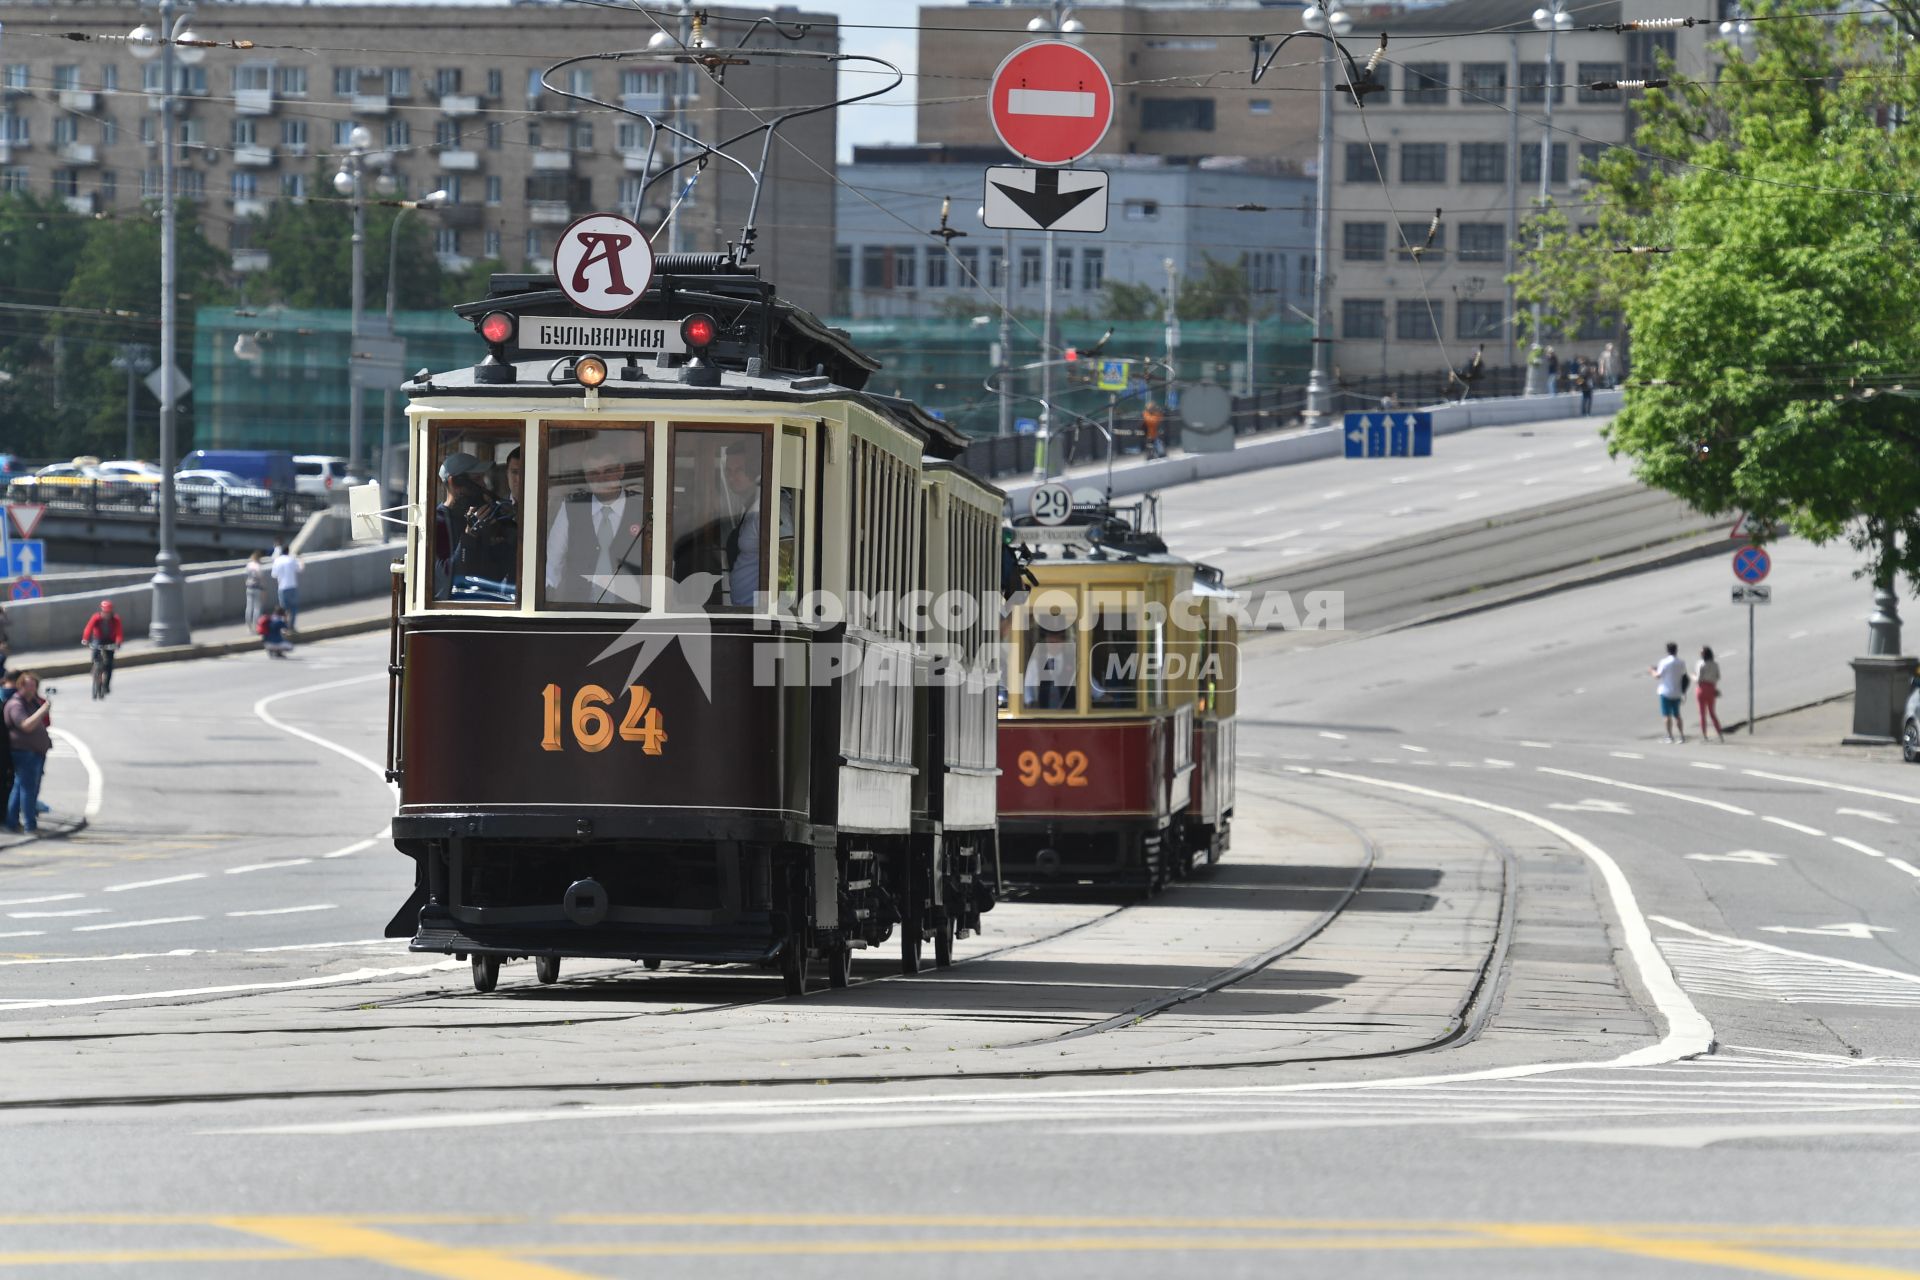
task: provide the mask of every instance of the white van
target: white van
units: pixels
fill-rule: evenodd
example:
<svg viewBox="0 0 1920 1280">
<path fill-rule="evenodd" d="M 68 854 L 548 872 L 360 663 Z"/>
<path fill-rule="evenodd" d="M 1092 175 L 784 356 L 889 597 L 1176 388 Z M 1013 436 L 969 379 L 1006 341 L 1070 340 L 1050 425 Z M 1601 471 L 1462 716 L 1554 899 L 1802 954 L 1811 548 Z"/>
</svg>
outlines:
<svg viewBox="0 0 1920 1280">
<path fill-rule="evenodd" d="M 321 455 L 295 455 L 295 488 L 298 493 L 324 499 L 330 498 L 337 492 L 344 493 L 347 485 L 348 463 L 344 457 Z"/>
</svg>

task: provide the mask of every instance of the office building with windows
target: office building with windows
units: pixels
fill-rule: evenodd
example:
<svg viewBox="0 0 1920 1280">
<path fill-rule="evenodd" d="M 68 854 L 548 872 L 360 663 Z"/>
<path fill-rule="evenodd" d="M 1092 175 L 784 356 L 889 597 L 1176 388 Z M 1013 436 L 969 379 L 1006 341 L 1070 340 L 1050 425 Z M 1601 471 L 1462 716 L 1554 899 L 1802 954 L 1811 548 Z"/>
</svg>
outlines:
<svg viewBox="0 0 1920 1280">
<path fill-rule="evenodd" d="M 660 182 L 639 198 L 649 126 L 612 106 L 667 116 L 704 141 L 738 134 L 775 106 L 832 100 L 836 73 L 825 61 L 789 60 L 727 67 L 723 86 L 701 69 L 657 59 L 585 62 L 561 71 L 557 87 L 608 105 L 594 106 L 542 87 L 541 71 L 562 58 L 644 47 L 658 28 L 644 15 L 582 5 L 319 5 L 228 3 L 202 5 L 192 24 L 204 39 L 252 41 L 251 49 L 211 49 L 197 65 L 179 67 L 178 193 L 199 207 L 203 230 L 242 273 L 268 265 L 251 233 L 273 201 L 334 197 L 329 183 L 353 127 L 366 126 L 402 197 L 444 188 L 450 202 L 430 215 L 436 252 L 450 268 L 491 258 L 514 270 L 548 271 L 555 238 L 576 216 L 599 210 L 619 211 L 655 227 L 678 200 L 677 228 L 655 241 L 658 247 L 714 252 L 739 239 L 754 185 L 738 165 L 710 162 L 688 190 L 683 177 Z M 6 38 L 0 66 L 0 187 L 56 197 L 80 215 L 130 210 L 160 195 L 158 61 L 136 62 L 120 37 L 152 15 L 135 4 L 83 0 L 59 5 L 0 3 Z M 830 301 L 831 261 L 819 248 L 831 238 L 836 115 L 824 111 L 783 128 L 761 192 L 754 254 L 787 298 L 819 310 Z M 809 25 L 797 41 L 760 29 L 751 45 L 827 52 L 839 48 L 832 16 L 781 11 L 782 22 Z M 762 11 L 708 8 L 711 38 L 731 46 Z M 761 151 L 757 137 L 731 150 L 751 168 Z M 73 30 L 114 37 L 100 42 L 69 42 Z"/>
</svg>

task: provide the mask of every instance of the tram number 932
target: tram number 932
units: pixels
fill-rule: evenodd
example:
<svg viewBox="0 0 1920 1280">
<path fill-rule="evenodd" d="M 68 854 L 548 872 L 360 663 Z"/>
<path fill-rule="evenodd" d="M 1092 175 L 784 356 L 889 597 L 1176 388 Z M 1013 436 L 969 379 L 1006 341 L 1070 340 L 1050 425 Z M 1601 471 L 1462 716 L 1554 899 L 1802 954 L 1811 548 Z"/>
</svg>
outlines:
<svg viewBox="0 0 1920 1280">
<path fill-rule="evenodd" d="M 566 730 L 570 729 L 573 742 L 585 752 L 600 752 L 616 739 L 640 743 L 644 755 L 662 756 L 667 736 L 661 710 L 652 704 L 650 690 L 637 684 L 626 688 L 627 705 L 616 727 L 611 708 L 617 695 L 603 687 L 591 684 L 583 686 L 571 697 L 570 716 L 563 719 L 564 692 L 559 684 L 547 684 L 542 691 L 544 733 L 540 744 L 544 751 L 563 751 Z"/>
<path fill-rule="evenodd" d="M 1065 752 L 1024 750 L 1020 753 L 1016 761 L 1021 785 L 1030 788 L 1043 783 L 1049 786 L 1085 787 L 1089 785 L 1086 773 L 1089 762 L 1087 755 L 1078 749 Z"/>
</svg>

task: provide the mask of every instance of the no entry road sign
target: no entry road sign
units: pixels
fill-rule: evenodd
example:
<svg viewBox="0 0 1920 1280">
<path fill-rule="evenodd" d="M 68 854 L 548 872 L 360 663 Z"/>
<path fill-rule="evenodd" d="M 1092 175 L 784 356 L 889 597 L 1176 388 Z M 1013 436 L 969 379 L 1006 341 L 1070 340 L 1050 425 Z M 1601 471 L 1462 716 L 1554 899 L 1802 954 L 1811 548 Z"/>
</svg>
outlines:
<svg viewBox="0 0 1920 1280">
<path fill-rule="evenodd" d="M 1110 128 L 1114 108 L 1112 83 L 1098 60 L 1078 46 L 1056 39 L 1028 43 L 1010 53 L 995 72 L 989 98 L 990 120 L 1003 143 L 1017 155 L 1035 164 L 1054 166 L 1068 165 L 1092 152 Z"/>
<path fill-rule="evenodd" d="M 1733 574 L 1742 582 L 1750 585 L 1762 582 L 1770 573 L 1770 556 L 1764 548 L 1751 546 L 1737 551 L 1732 561 Z"/>
</svg>

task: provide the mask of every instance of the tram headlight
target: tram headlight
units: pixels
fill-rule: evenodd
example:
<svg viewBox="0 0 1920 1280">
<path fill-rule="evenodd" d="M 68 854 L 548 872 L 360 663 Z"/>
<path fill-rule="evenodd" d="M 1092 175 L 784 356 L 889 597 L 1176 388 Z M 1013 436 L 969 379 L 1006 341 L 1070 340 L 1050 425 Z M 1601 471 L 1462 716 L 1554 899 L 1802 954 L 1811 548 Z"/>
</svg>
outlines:
<svg viewBox="0 0 1920 1280">
<path fill-rule="evenodd" d="M 592 355 L 580 356 L 575 362 L 573 370 L 576 381 L 582 386 L 590 389 L 597 388 L 606 381 L 608 374 L 608 366 L 602 358 Z"/>
</svg>

